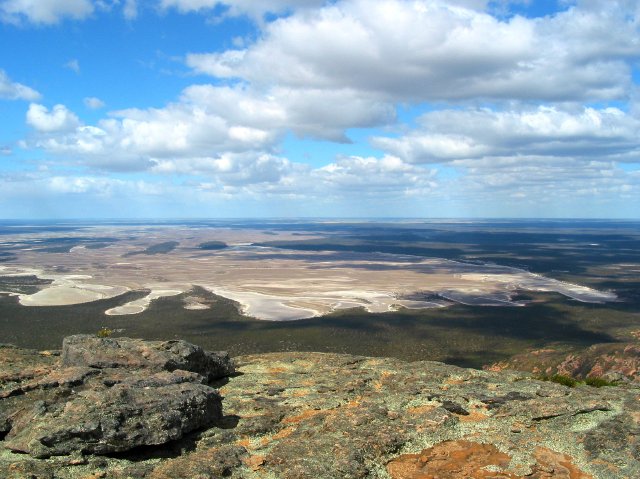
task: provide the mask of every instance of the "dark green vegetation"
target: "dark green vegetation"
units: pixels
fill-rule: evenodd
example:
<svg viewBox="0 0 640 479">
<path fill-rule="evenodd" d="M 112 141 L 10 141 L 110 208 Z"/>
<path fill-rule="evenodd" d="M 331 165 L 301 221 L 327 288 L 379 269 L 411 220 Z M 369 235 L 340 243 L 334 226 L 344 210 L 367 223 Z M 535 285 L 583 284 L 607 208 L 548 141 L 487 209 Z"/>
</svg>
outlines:
<svg viewBox="0 0 640 479">
<path fill-rule="evenodd" d="M 141 254 L 148 255 L 165 254 L 170 252 L 174 250 L 180 243 L 175 241 L 170 241 L 153 245 L 143 250 L 139 251 L 130 252 L 123 255 L 123 257 L 128 257 Z"/>
<path fill-rule="evenodd" d="M 596 377 L 590 377 L 583 380 L 578 380 L 569 376 L 559 374 L 555 374 L 550 376 L 544 375 L 540 376 L 536 376 L 536 379 L 557 383 L 569 387 L 575 387 L 581 385 L 585 385 L 598 388 L 603 387 L 612 387 L 618 384 L 614 381 L 609 381 L 605 379 Z"/>
<path fill-rule="evenodd" d="M 591 344 L 614 341 L 625 333 L 625 314 L 615 312 L 610 324 L 603 324 L 599 317 L 608 310 L 606 305 L 569 304 L 559 295 L 537 295 L 531 298 L 546 302 L 535 302 L 526 308 L 453 306 L 449 308 L 418 311 L 402 311 L 375 315 L 356 310 L 345 311 L 320 318 L 286 322 L 271 322 L 254 320 L 239 314 L 234 303 L 197 288 L 193 293 L 212 305 L 210 310 L 186 310 L 182 308 L 185 295 L 163 298 L 153 302 L 147 311 L 133 316 L 106 316 L 102 311 L 143 296 L 146 292 L 128 293 L 118 298 L 73 306 L 45 307 L 21 307 L 15 298 L 0 298 L 0 337 L 6 342 L 37 348 L 58 348 L 63 337 L 72 333 L 94 334 L 103 327 L 114 331 L 114 335 L 159 339 L 182 338 L 213 350 L 226 349 L 233 355 L 275 351 L 314 351 L 348 353 L 360 355 L 397 357 L 408 360 L 429 359 L 475 367 L 507 358 L 529 347 L 541 347 L 553 342 L 575 347 L 585 347 Z"/>
<path fill-rule="evenodd" d="M 569 376 L 557 374 L 549 376 L 544 375 L 538 376 L 537 375 L 536 379 L 552 382 L 563 385 L 569 387 L 574 387 L 579 384 L 579 381 Z"/>
<path fill-rule="evenodd" d="M 198 245 L 198 248 L 204 250 L 219 250 L 227 248 L 228 246 L 225 242 L 219 241 L 207 241 L 209 242 L 204 242 Z"/>
<path fill-rule="evenodd" d="M 615 381 L 610 381 L 602 378 L 596 377 L 589 377 L 584 380 L 585 384 L 589 386 L 598 388 L 603 387 L 609 387 L 618 385 L 619 384 Z"/>
<path fill-rule="evenodd" d="M 36 276 L 31 275 L 29 276 L 0 276 L 0 291 L 22 294 L 34 294 L 39 291 L 41 287 L 52 283 L 52 280 L 42 279 L 36 277 Z"/>
</svg>

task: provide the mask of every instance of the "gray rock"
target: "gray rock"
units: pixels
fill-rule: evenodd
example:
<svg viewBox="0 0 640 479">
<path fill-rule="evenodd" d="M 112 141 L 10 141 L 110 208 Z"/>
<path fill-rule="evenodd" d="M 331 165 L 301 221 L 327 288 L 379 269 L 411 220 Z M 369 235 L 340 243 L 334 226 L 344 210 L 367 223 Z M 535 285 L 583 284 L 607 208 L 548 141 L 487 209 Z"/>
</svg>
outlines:
<svg viewBox="0 0 640 479">
<path fill-rule="evenodd" d="M 75 452 L 102 454 L 126 451 L 143 445 L 158 445 L 183 437 L 186 433 L 218 421 L 222 416 L 221 398 L 217 391 L 205 385 L 192 382 L 193 377 L 186 377 L 180 372 L 164 372 L 147 376 L 135 376 L 110 388 L 93 387 L 72 395 L 67 402 L 38 402 L 17 421 L 7 437 L 5 447 L 11 450 L 28 453 L 35 457 L 42 458 L 54 455 L 66 455 Z"/>
<path fill-rule="evenodd" d="M 23 361 L 14 365 L 16 371 L 7 376 L 6 385 L 0 392 L 0 430 L 5 448 L 40 458 L 77 453 L 104 454 L 127 451 L 140 446 L 160 445 L 180 438 L 190 432 L 219 422 L 222 417 L 222 396 L 206 383 L 234 372 L 234 365 L 226 353 L 210 353 L 183 341 L 149 342 L 126 338 L 110 339 L 84 335 L 65 338 L 60 366 L 48 363 L 38 368 L 35 355 L 21 354 L 19 350 L 5 352 L 7 359 Z M 19 375 L 20 363 L 31 368 L 28 375 Z"/>
<path fill-rule="evenodd" d="M 63 342 L 62 361 L 63 366 L 70 367 L 119 368 L 143 368 L 157 371 L 161 370 L 172 371 L 179 369 L 194 372 L 202 375 L 210 381 L 231 375 L 235 370 L 234 364 L 226 352 L 208 352 L 197 346 L 181 340 L 165 341 L 145 341 L 137 339 L 123 338 L 103 338 L 87 335 L 76 335 L 65 338 Z"/>
</svg>

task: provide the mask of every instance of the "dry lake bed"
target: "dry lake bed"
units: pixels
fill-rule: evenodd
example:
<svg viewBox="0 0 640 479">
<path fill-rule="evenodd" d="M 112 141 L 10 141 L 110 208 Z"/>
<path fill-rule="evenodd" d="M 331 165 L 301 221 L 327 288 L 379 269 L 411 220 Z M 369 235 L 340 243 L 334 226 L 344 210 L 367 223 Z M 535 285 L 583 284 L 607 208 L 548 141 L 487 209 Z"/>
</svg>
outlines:
<svg viewBox="0 0 640 479">
<path fill-rule="evenodd" d="M 292 349 L 358 352 L 420 358 L 467 357 L 467 352 L 497 347 L 490 339 L 499 340 L 511 350 L 530 344 L 531 337 L 541 344 L 556 341 L 606 342 L 631 331 L 638 318 L 637 282 L 640 275 L 640 230 L 634 222 L 512 222 L 408 221 L 400 222 L 332 221 L 185 221 L 181 222 L 126 222 L 8 223 L 0 225 L 0 329 L 7 341 L 40 347 L 65 332 L 94 331 L 104 326 L 147 337 L 187 336 L 199 343 L 226 340 L 243 352 Z M 171 320 L 161 319 L 169 307 Z"/>
</svg>

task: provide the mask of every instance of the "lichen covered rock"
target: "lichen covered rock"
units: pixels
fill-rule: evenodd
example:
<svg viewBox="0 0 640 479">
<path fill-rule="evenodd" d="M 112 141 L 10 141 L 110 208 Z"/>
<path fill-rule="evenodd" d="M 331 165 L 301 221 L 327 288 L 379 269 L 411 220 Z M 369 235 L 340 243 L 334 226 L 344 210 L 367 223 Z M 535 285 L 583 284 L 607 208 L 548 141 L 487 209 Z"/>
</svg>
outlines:
<svg viewBox="0 0 640 479">
<path fill-rule="evenodd" d="M 239 373 L 218 384 L 223 397 L 224 415 L 196 433 L 150 448 L 134 449 L 116 456 L 98 456 L 99 448 L 84 449 L 84 453 L 40 459 L 7 451 L 0 455 L 0 477 L 27 477 L 65 479 L 97 476 L 103 479 L 187 479 L 202 478 L 363 479 L 488 478 L 587 479 L 640 477 L 640 391 L 635 383 L 598 389 L 586 386 L 572 388 L 533 379 L 530 374 L 511 371 L 495 372 L 465 369 L 434 362 L 407 363 L 398 360 L 315 353 L 275 353 L 236 358 Z M 145 370 L 143 376 L 127 376 L 136 369 L 118 367 L 102 369 L 100 374 L 87 376 L 83 385 L 102 381 L 102 371 L 110 371 L 111 386 L 104 386 L 104 404 L 116 404 L 110 394 L 122 387 L 142 391 L 135 401 L 144 404 L 159 394 L 152 392 L 164 387 L 203 386 L 204 377 L 195 372 Z M 46 392 L 68 389 L 35 387 L 22 394 L 6 397 L 7 403 L 31 396 L 33 400 L 30 412 L 9 416 L 14 429 L 21 420 L 32 424 L 33 435 L 8 433 L 3 444 L 24 443 L 41 436 L 37 417 L 59 417 L 58 426 L 77 417 L 80 425 L 85 416 L 96 396 L 58 410 L 34 401 Z M 83 386 L 71 388 L 76 396 L 84 394 Z"/>
</svg>

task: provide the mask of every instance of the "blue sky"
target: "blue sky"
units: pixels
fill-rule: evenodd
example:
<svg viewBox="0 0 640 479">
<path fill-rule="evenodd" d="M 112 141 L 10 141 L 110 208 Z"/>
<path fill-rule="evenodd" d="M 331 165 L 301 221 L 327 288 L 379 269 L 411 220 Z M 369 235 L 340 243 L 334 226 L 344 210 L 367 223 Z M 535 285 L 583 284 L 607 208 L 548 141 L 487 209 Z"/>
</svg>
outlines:
<svg viewBox="0 0 640 479">
<path fill-rule="evenodd" d="M 560 217 L 640 218 L 639 1 L 344 0 L 330 2 L 315 0 L 0 0 L 0 218 L 235 217 Z"/>
</svg>

